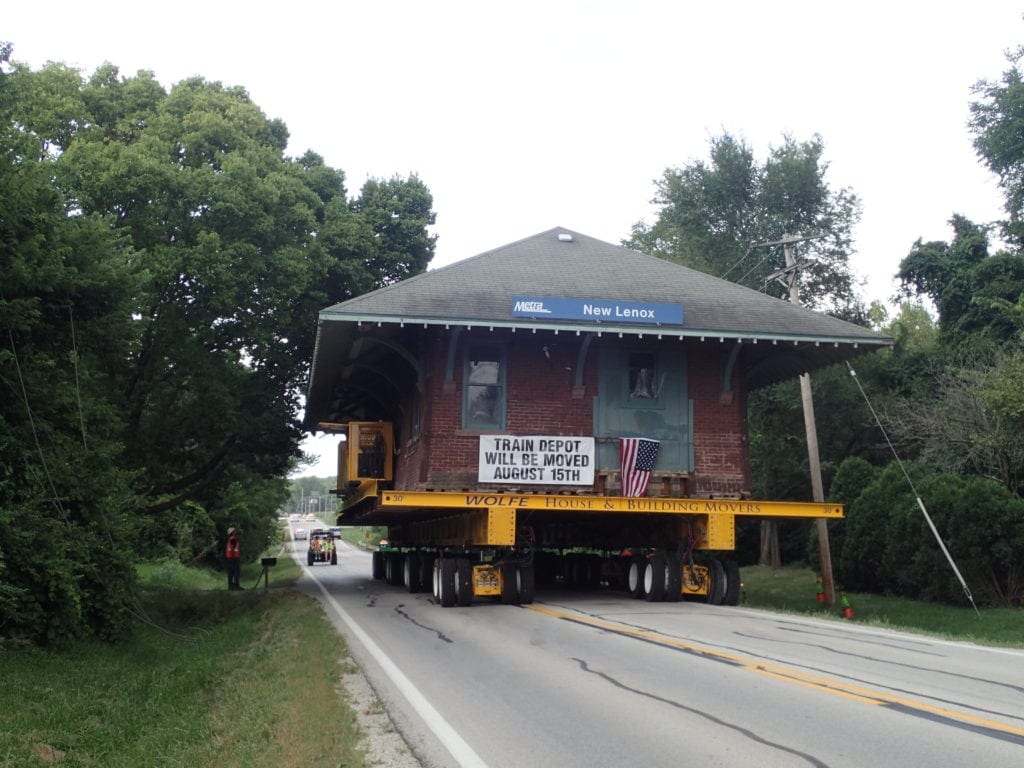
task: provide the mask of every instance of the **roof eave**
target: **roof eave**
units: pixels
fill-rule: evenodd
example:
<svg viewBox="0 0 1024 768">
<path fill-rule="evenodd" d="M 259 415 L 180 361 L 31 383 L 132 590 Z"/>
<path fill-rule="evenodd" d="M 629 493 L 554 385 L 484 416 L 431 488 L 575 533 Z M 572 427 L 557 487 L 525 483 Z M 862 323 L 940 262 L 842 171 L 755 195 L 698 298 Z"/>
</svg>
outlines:
<svg viewBox="0 0 1024 768">
<path fill-rule="evenodd" d="M 319 313 L 319 320 L 381 327 L 385 325 L 412 326 L 494 330 L 498 328 L 529 332 L 548 331 L 555 333 L 611 335 L 663 338 L 667 336 L 704 341 L 720 341 L 733 340 L 755 344 L 759 342 L 800 344 L 831 345 L 849 344 L 882 347 L 891 346 L 892 338 L 875 334 L 862 336 L 801 334 L 756 332 L 663 325 L 559 322 L 555 323 L 538 320 L 485 320 L 478 318 L 442 318 L 422 316 L 405 316 L 340 313 L 324 310 Z"/>
</svg>

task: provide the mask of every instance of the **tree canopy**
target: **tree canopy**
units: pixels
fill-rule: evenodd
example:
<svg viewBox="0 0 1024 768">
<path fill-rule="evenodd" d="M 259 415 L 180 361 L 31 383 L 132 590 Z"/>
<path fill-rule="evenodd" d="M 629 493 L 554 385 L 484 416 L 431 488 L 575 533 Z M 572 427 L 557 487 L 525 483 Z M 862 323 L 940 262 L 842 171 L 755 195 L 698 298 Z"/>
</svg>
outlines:
<svg viewBox="0 0 1024 768">
<path fill-rule="evenodd" d="M 0 377 L 9 397 L 0 398 L 0 465 L 0 608 L 15 619 L 0 627 L 0 634 L 62 637 L 90 631 L 118 633 L 127 616 L 88 617 L 84 605 L 99 605 L 86 574 L 91 571 L 123 572 L 124 593 L 131 587 L 128 551 L 216 559 L 218 538 L 230 524 L 245 529 L 251 557 L 273 536 L 277 508 L 289 497 L 285 476 L 300 457 L 298 412 L 313 348 L 317 312 L 325 306 L 424 271 L 434 253 L 432 194 L 417 177 L 368 180 L 359 194 L 349 199 L 343 174 L 311 151 L 296 159 L 285 155 L 289 134 L 283 121 L 266 117 L 243 88 L 192 77 L 166 90 L 149 71 L 125 78 L 109 63 L 87 77 L 59 63 L 35 71 L 12 60 L 7 46 L 0 81 L 0 249 L 0 323 L 7 331 L 0 357 Z M 56 630 L 30 620 L 63 599 L 46 581 L 62 584 L 72 616 Z"/>
<path fill-rule="evenodd" d="M 998 80 L 984 79 L 977 82 L 972 91 L 975 98 L 970 104 L 970 128 L 974 136 L 974 146 L 980 159 L 995 174 L 1004 193 L 1004 208 L 1009 218 L 1001 224 L 1003 233 L 1016 250 L 1024 246 L 1024 177 L 1021 172 L 1024 167 L 1024 146 L 1021 127 L 1024 120 L 1024 74 L 1020 65 L 1024 57 L 1024 45 L 1007 54 L 1009 66 Z"/>
<path fill-rule="evenodd" d="M 788 136 L 759 163 L 750 145 L 728 133 L 711 139 L 708 160 L 694 160 L 682 168 L 668 168 L 656 183 L 657 194 L 652 202 L 660 206 L 655 223 L 635 223 L 627 246 L 778 296 L 788 298 L 788 289 L 768 277 L 786 265 L 778 241 L 786 235 L 804 239 L 798 253 L 806 262 L 800 278 L 800 300 L 803 305 L 848 315 L 857 303 L 848 261 L 853 245 L 853 228 L 860 217 L 860 201 L 848 188 L 833 190 L 828 183 L 824 142 L 818 135 L 802 142 Z"/>
</svg>

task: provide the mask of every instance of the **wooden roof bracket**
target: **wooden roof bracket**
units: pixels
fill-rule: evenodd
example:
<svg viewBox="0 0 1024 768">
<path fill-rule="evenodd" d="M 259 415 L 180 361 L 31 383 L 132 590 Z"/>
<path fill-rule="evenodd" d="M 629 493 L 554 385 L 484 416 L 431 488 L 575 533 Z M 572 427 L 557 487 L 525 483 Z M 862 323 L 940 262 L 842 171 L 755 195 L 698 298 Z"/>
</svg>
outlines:
<svg viewBox="0 0 1024 768">
<path fill-rule="evenodd" d="M 404 346 L 390 339 L 377 337 L 367 338 L 367 340 L 387 347 L 395 352 L 412 367 L 416 375 L 416 384 L 418 389 L 422 389 L 423 383 L 425 379 L 425 375 L 423 363 L 409 352 Z"/>
<path fill-rule="evenodd" d="M 572 395 L 572 399 L 580 399 L 585 396 L 585 387 L 583 381 L 584 370 L 590 344 L 595 336 L 591 333 L 584 336 L 581 342 L 577 357 L 574 373 L 574 377 Z"/>
<path fill-rule="evenodd" d="M 720 404 L 731 404 L 733 399 L 732 380 L 734 369 L 742 347 L 742 340 L 738 340 L 730 352 L 723 370 L 722 387 L 722 391 L 720 395 Z"/>
<path fill-rule="evenodd" d="M 452 332 L 449 338 L 449 342 L 446 359 L 445 378 L 443 384 L 443 392 L 449 394 L 455 392 L 454 371 L 456 351 L 459 338 L 462 330 L 461 327 L 456 327 Z"/>
</svg>

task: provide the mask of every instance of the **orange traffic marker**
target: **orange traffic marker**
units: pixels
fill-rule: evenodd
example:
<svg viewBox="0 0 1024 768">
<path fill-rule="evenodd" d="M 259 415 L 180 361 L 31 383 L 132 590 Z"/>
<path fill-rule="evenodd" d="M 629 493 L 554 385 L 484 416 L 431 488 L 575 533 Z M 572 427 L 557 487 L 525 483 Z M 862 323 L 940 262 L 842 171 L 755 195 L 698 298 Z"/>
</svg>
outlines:
<svg viewBox="0 0 1024 768">
<path fill-rule="evenodd" d="M 854 617 L 854 612 L 849 600 L 845 594 L 845 592 L 840 592 L 840 598 L 841 614 L 843 618 L 849 619 Z"/>
</svg>

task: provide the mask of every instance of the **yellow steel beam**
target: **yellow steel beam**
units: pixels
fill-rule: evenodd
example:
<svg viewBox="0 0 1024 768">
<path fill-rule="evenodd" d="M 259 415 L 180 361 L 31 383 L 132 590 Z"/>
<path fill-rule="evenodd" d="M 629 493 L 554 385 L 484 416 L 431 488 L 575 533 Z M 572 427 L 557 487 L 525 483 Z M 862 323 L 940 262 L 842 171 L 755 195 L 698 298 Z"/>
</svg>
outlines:
<svg viewBox="0 0 1024 768">
<path fill-rule="evenodd" d="M 370 479 L 361 481 L 346 497 L 342 505 L 342 514 L 346 510 L 354 507 L 369 498 L 377 496 L 379 492 L 378 487 L 378 481 Z"/>
<path fill-rule="evenodd" d="M 387 508 L 426 509 L 430 508 L 455 510 L 466 509 L 571 511 L 605 513 L 726 515 L 733 516 L 796 518 L 843 518 L 844 509 L 842 504 L 807 502 L 682 498 L 640 498 L 504 493 L 409 491 L 384 491 L 381 495 L 381 506 Z"/>
<path fill-rule="evenodd" d="M 704 545 L 707 549 L 731 551 L 735 549 L 735 516 L 731 514 L 709 514 L 707 520 L 706 540 Z"/>
</svg>

